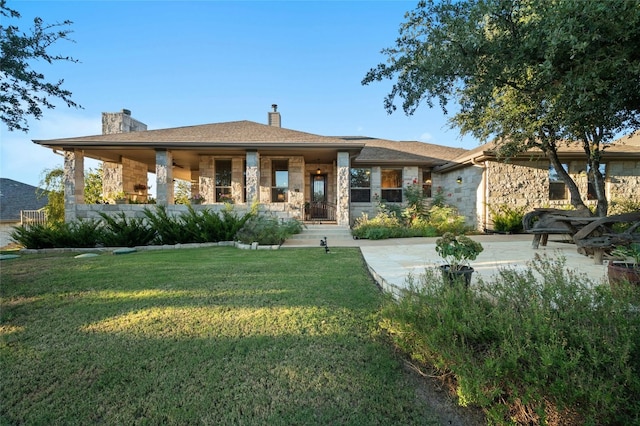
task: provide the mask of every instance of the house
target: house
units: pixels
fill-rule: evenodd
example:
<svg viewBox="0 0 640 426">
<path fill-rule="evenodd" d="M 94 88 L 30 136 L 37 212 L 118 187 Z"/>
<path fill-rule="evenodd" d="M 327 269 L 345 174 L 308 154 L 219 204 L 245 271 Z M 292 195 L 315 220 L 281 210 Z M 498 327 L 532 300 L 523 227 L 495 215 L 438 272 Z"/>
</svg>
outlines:
<svg viewBox="0 0 640 426">
<path fill-rule="evenodd" d="M 404 200 L 404 188 L 412 184 L 422 185 L 427 194 L 439 187 L 450 196 L 448 202 L 458 207 L 470 225 L 484 230 L 491 224 L 486 205 L 497 203 L 511 203 L 533 207 L 568 203 L 559 196 L 561 191 L 549 170 L 549 163 L 542 154 L 529 153 L 506 164 L 498 161 L 490 144 L 470 150 L 416 142 L 392 141 L 366 137 L 322 136 L 283 128 L 276 104 L 267 114 L 267 124 L 237 121 L 147 131 L 145 124 L 133 118 L 128 110 L 102 114 L 102 135 L 33 141 L 38 144 L 64 153 L 66 174 L 65 191 L 65 219 L 97 217 L 100 211 L 122 211 L 131 216 L 140 216 L 148 198 L 147 173 L 154 173 L 157 203 L 174 213 L 187 210 L 185 206 L 174 204 L 174 178 L 191 182 L 191 195 L 201 197 L 206 208 L 221 209 L 226 202 L 233 202 L 240 211 L 258 202 L 261 209 L 285 218 L 329 220 L 348 227 L 363 213 L 375 216 L 378 199 L 401 204 Z M 607 149 L 604 156 L 608 188 L 614 197 L 637 192 L 640 186 L 640 142 L 636 136 Z M 117 205 L 113 204 L 85 205 L 83 197 L 84 157 L 102 160 L 104 165 L 103 191 L 106 199 L 113 203 L 117 195 L 124 195 L 135 204 Z M 588 184 L 581 155 L 570 147 L 560 155 L 584 187 Z"/>
<path fill-rule="evenodd" d="M 4 178 L 0 178 L 0 248 L 8 245 L 11 241 L 10 235 L 14 227 L 21 225 L 24 221 L 32 219 L 38 221 L 44 220 L 44 213 L 42 210 L 48 201 L 46 194 L 41 197 L 37 196 L 39 189 L 33 186 L 10 179 Z"/>
</svg>

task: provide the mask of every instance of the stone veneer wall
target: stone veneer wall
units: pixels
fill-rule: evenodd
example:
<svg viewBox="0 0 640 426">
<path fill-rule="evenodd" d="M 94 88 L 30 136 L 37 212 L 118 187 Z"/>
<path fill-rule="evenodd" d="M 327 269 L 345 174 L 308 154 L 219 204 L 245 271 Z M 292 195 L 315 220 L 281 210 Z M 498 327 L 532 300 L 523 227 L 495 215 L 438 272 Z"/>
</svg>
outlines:
<svg viewBox="0 0 640 426">
<path fill-rule="evenodd" d="M 432 176 L 432 189 L 434 196 L 439 189 L 443 191 L 445 203 L 457 208 L 460 215 L 464 216 L 466 225 L 475 229 L 481 227 L 481 223 L 482 212 L 478 207 L 478 199 L 482 197 L 483 187 L 482 183 L 483 167 L 478 165 L 459 169 L 443 174 L 434 173 Z M 460 183 L 457 182 L 461 179 Z"/>
<path fill-rule="evenodd" d="M 628 200 L 640 202 L 640 161 L 615 161 L 607 164 L 607 175 L 611 177 L 607 188 L 609 199 L 613 201 L 620 200 Z"/>
<path fill-rule="evenodd" d="M 135 131 L 147 131 L 147 125 L 131 117 L 131 111 L 123 109 L 121 112 L 113 113 L 102 113 L 102 135 L 130 132 Z"/>
<path fill-rule="evenodd" d="M 134 201 L 143 202 L 147 200 L 148 192 L 148 188 L 143 190 L 135 190 L 136 185 L 142 185 L 147 186 L 147 169 L 146 164 L 123 157 L 120 163 L 108 162 L 103 162 L 103 196 L 106 201 L 113 202 L 114 195 L 121 191 L 125 192 L 128 198 Z"/>
</svg>

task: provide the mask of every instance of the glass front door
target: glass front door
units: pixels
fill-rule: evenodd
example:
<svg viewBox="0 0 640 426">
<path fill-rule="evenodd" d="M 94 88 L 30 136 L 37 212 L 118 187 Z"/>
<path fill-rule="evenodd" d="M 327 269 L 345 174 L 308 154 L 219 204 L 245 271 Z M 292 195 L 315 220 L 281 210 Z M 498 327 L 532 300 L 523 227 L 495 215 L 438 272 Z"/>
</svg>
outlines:
<svg viewBox="0 0 640 426">
<path fill-rule="evenodd" d="M 326 188 L 326 182 L 327 178 L 326 175 L 320 175 L 314 174 L 312 177 L 311 212 L 311 217 L 318 219 L 327 217 L 327 207 L 326 203 L 327 199 Z"/>
</svg>

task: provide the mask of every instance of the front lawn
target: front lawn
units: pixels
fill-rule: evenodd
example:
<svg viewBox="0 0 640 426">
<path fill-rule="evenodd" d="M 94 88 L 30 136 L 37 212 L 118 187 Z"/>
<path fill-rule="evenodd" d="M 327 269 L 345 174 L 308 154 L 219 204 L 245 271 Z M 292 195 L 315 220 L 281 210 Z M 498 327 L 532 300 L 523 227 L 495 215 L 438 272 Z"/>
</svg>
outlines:
<svg viewBox="0 0 640 426">
<path fill-rule="evenodd" d="M 76 259 L 72 255 L 52 256 L 37 255 L 2 261 L 0 323 L 0 424 L 325 424 L 426 424 L 434 419 L 417 396 L 389 344 L 378 333 L 378 316 L 383 297 L 367 275 L 359 250 L 335 248 L 329 256 L 321 250 L 244 251 L 226 246 L 202 249 L 154 251 Z"/>
</svg>

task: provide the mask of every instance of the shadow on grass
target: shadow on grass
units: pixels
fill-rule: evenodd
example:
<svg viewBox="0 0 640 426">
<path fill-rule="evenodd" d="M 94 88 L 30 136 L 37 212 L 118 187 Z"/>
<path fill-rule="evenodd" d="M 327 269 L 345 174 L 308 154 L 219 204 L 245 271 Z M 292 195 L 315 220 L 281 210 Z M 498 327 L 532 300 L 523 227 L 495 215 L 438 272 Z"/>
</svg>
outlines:
<svg viewBox="0 0 640 426">
<path fill-rule="evenodd" d="M 334 257 L 306 249 L 278 252 L 239 253 L 234 249 L 184 250 L 189 253 L 140 253 L 125 257 L 101 256 L 84 263 L 72 258 L 28 259 L 3 271 L 1 365 L 2 391 L 1 423 L 153 423 L 182 424 L 424 424 L 430 418 L 385 340 L 377 335 L 377 314 L 382 298 L 367 274 L 357 249 L 338 250 Z"/>
</svg>

